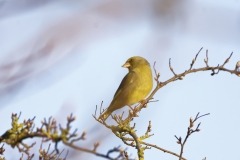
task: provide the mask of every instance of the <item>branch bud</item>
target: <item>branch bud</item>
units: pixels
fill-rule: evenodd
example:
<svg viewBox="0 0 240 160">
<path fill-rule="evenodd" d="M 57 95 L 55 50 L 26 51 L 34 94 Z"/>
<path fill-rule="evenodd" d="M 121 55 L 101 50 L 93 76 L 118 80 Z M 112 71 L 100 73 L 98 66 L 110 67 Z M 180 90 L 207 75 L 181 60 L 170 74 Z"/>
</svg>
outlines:
<svg viewBox="0 0 240 160">
<path fill-rule="evenodd" d="M 133 142 L 129 145 L 134 146 L 135 142 L 136 141 L 131 141 Z"/>
<path fill-rule="evenodd" d="M 240 61 L 238 61 L 236 65 L 239 67 L 240 67 Z"/>
<path fill-rule="evenodd" d="M 189 128 L 191 128 L 195 125 L 194 124 L 192 117 L 190 117 L 190 123 Z"/>
<path fill-rule="evenodd" d="M 240 62 L 239 60 L 236 64 L 236 66 L 235 70 L 238 72 L 240 72 Z M 239 75 L 238 74 L 238 76 L 239 76 Z"/>
</svg>

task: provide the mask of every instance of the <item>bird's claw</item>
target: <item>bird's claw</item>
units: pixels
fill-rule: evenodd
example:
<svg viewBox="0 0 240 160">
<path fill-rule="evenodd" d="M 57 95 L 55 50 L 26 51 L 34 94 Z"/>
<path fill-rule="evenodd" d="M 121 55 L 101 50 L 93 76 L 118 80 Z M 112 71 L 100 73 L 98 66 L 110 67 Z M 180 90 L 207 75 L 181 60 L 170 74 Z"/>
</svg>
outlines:
<svg viewBox="0 0 240 160">
<path fill-rule="evenodd" d="M 144 99 L 140 101 L 141 104 L 145 104 L 149 102 L 148 101 L 147 99 Z"/>
</svg>

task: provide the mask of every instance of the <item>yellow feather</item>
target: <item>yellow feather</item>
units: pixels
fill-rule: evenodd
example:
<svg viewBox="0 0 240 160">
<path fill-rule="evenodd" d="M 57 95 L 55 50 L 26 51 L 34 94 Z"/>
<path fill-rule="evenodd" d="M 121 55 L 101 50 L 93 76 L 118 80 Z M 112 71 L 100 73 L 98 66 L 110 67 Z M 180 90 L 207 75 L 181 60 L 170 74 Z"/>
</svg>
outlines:
<svg viewBox="0 0 240 160">
<path fill-rule="evenodd" d="M 112 112 L 123 107 L 127 105 L 132 105 L 142 100 L 149 94 L 152 89 L 153 86 L 152 73 L 150 66 L 147 60 L 143 58 L 138 56 L 134 56 L 134 57 L 129 58 L 123 66 L 124 67 L 128 68 L 129 72 L 128 73 L 123 79 L 117 90 L 111 103 L 107 109 L 103 114 L 102 116 L 105 120 L 109 117 Z"/>
</svg>

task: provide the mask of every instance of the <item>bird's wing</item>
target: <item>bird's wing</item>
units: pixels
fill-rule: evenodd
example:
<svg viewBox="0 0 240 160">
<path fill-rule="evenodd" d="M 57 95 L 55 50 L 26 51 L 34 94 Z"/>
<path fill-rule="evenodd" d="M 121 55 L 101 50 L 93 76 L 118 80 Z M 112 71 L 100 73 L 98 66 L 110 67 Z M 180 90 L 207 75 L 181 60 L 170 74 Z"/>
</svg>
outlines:
<svg viewBox="0 0 240 160">
<path fill-rule="evenodd" d="M 128 73 L 123 79 L 116 92 L 114 96 L 114 98 L 115 98 L 119 95 L 127 88 L 132 84 L 134 79 L 136 78 L 137 74 L 133 71 L 132 71 Z"/>
</svg>

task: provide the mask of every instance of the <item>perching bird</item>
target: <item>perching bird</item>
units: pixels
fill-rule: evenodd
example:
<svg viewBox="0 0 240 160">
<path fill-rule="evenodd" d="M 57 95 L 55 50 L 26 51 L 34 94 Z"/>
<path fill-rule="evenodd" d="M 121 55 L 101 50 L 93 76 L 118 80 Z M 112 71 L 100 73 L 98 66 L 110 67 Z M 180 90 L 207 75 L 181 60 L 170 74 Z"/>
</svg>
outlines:
<svg viewBox="0 0 240 160">
<path fill-rule="evenodd" d="M 123 107 L 127 105 L 129 106 L 138 102 L 142 100 L 149 94 L 152 89 L 153 84 L 152 73 L 150 66 L 150 65 L 147 60 L 139 56 L 135 56 L 130 58 L 126 61 L 126 63 L 121 67 L 128 68 L 129 72 L 128 73 L 123 79 L 115 94 L 113 99 L 110 105 L 107 109 L 101 116 L 105 120 L 110 116 L 112 112 Z"/>
</svg>

